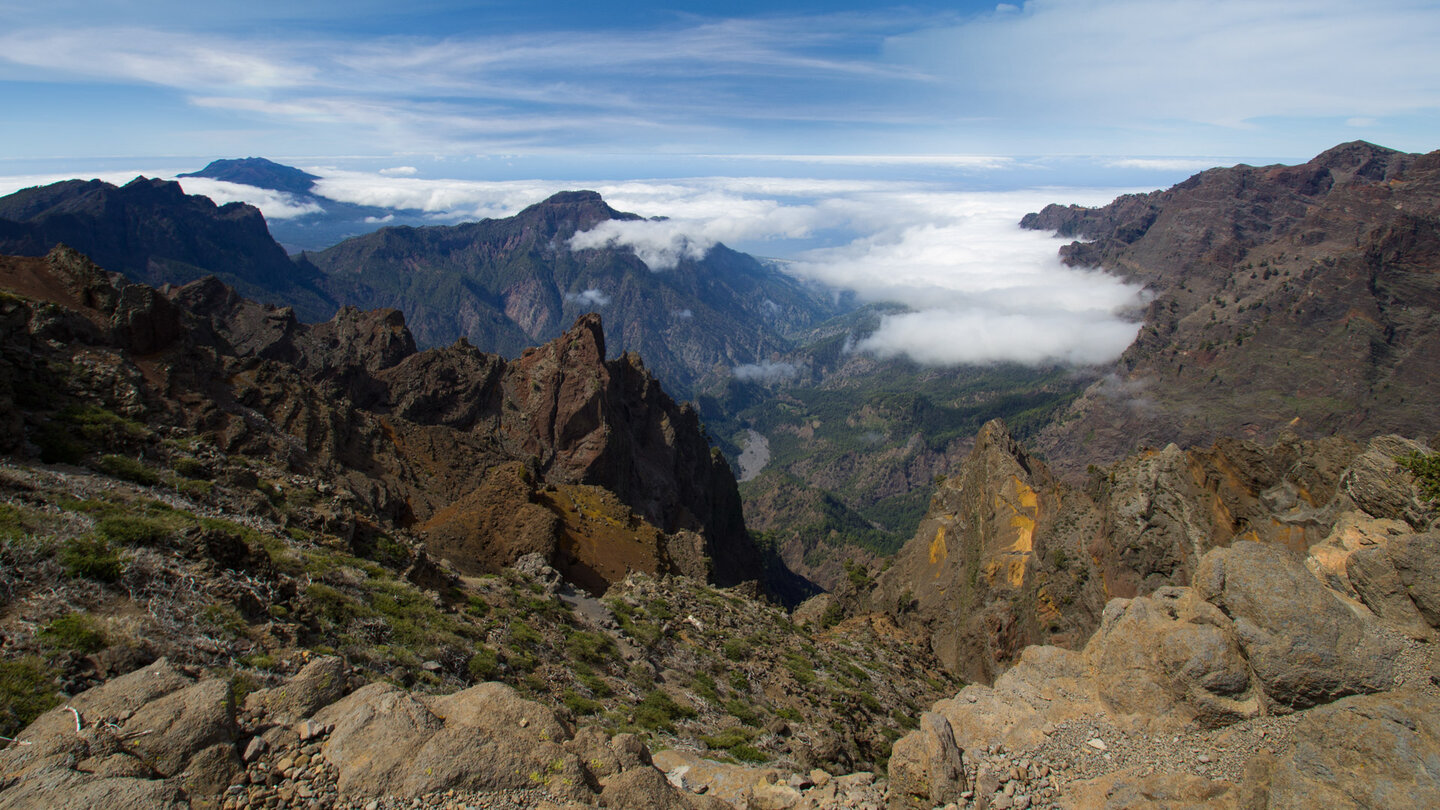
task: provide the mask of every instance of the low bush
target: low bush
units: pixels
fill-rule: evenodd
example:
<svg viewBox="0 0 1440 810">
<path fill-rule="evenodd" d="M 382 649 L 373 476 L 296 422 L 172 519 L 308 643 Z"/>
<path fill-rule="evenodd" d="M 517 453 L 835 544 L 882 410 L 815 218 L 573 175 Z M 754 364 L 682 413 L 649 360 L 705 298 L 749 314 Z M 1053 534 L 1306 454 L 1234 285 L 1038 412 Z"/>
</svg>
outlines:
<svg viewBox="0 0 1440 810">
<path fill-rule="evenodd" d="M 673 732 L 675 721 L 696 716 L 694 710 L 677 703 L 662 690 L 656 689 L 649 692 L 635 708 L 636 721 L 640 726 L 653 731 Z"/>
<path fill-rule="evenodd" d="M 12 660 L 0 660 L 0 735 L 12 737 L 41 714 L 62 702 L 63 697 L 59 694 L 55 680 L 55 673 L 38 657 L 28 656 Z"/>
<path fill-rule="evenodd" d="M 50 622 L 38 632 L 37 637 L 49 649 L 60 651 L 70 651 L 82 654 L 94 653 L 107 647 L 107 637 L 99 621 L 92 615 L 85 613 L 69 613 Z"/>
<path fill-rule="evenodd" d="M 102 538 L 109 542 L 132 547 L 161 545 L 172 536 L 170 530 L 158 521 L 141 517 L 123 516 L 109 516 L 98 521 L 95 528 L 96 533 Z"/>
<path fill-rule="evenodd" d="M 487 647 L 480 647 L 467 663 L 467 669 L 471 677 L 478 682 L 483 682 L 496 680 L 501 671 L 499 654 L 494 650 Z"/>
<path fill-rule="evenodd" d="M 116 582 L 124 573 L 124 562 L 103 538 L 86 535 L 70 539 L 61 547 L 59 559 L 71 577 L 90 579 L 101 582 Z"/>
<path fill-rule="evenodd" d="M 1432 502 L 1440 501 L 1440 453 L 1427 454 L 1416 452 L 1395 459 L 1397 464 L 1414 476 L 1422 498 Z"/>
<path fill-rule="evenodd" d="M 95 469 L 108 475 L 145 486 L 152 486 L 157 484 L 161 481 L 157 472 L 139 460 L 119 455 L 108 454 L 100 457 L 95 464 Z"/>
</svg>

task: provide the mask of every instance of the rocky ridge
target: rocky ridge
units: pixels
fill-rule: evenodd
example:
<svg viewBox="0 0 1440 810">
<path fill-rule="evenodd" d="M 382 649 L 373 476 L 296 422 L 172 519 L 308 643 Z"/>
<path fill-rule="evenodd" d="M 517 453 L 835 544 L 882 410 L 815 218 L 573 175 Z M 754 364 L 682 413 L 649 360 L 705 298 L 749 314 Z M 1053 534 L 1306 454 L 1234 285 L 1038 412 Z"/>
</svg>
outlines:
<svg viewBox="0 0 1440 810">
<path fill-rule="evenodd" d="M 1363 447 L 1343 439 L 1303 440 L 1290 436 L 1272 444 L 1224 439 L 1207 448 L 1147 450 L 1104 469 L 1092 468 L 1089 486 L 1080 489 L 1059 480 L 997 421 L 985 425 L 967 462 L 940 484 L 917 534 L 878 577 L 874 591 L 850 607 L 858 610 L 864 599 L 914 631 L 928 636 L 939 659 L 969 681 L 991 682 L 1029 644 L 1081 647 L 1102 624 L 1104 608 L 1111 599 L 1146 596 L 1166 587 L 1189 585 L 1206 553 L 1244 539 L 1274 545 L 1305 557 L 1333 588 L 1375 612 L 1403 617 L 1422 639 L 1415 607 L 1406 611 L 1393 575 L 1381 573 L 1365 598 L 1353 584 L 1365 580 L 1364 564 L 1392 539 L 1426 531 L 1437 514 L 1395 458 L 1431 450 L 1425 443 L 1382 436 Z"/>
<path fill-rule="evenodd" d="M 1360 141 L 1336 146 L 1303 165 L 1218 168 L 1203 172 L 1168 190 L 1125 196 L 1097 209 L 1053 205 L 1024 219 L 1021 225 L 1084 239 L 1060 250 L 1069 264 L 1100 268 L 1145 286 L 1150 296 L 1139 335 L 1109 376 L 1094 384 L 1036 444 L 1064 475 L 1078 479 L 1087 463 L 1109 464 L 1135 451 L 1138 445 L 1199 444 L 1224 435 L 1271 441 L 1287 429 L 1306 439 L 1342 435 L 1362 440 L 1385 433 L 1429 437 L 1440 428 L 1429 398 L 1435 387 L 1440 289 L 1436 284 L 1436 234 L 1440 213 L 1440 153 L 1406 154 Z"/>
<path fill-rule="evenodd" d="M 760 578 L 760 560 L 744 529 L 732 473 L 723 459 L 709 449 L 693 409 L 675 404 L 631 354 L 608 362 L 599 317 L 587 316 L 559 339 L 510 362 L 463 344 L 418 353 L 400 313 L 343 309 L 326 324 L 302 325 L 291 311 L 255 304 L 211 278 L 162 293 L 108 276 L 75 252 L 57 250 L 42 260 L 9 262 L 6 285 L 22 296 L 8 300 L 7 372 L 32 397 L 14 402 L 5 418 L 25 428 L 8 435 L 7 450 L 37 452 L 48 460 L 77 461 L 90 449 L 64 433 L 68 413 L 87 406 L 204 435 L 215 452 L 273 458 L 298 473 L 327 479 L 375 519 L 407 528 L 425 523 L 432 552 L 471 572 L 494 571 L 535 550 L 562 567 L 596 571 L 601 579 L 625 572 L 606 559 L 612 547 L 571 543 L 561 560 L 561 518 L 533 525 L 531 532 L 476 534 L 443 513 L 462 499 L 470 516 L 488 513 L 501 523 L 525 517 L 511 502 L 533 503 L 543 486 L 598 487 L 614 494 L 609 514 L 653 527 L 650 550 L 635 558 L 636 570 L 677 571 L 727 584 Z M 74 374 L 74 363 L 104 370 L 99 379 Z M 495 476 L 510 477 L 519 489 L 495 488 Z M 147 451 L 110 436 L 118 450 Z"/>
</svg>

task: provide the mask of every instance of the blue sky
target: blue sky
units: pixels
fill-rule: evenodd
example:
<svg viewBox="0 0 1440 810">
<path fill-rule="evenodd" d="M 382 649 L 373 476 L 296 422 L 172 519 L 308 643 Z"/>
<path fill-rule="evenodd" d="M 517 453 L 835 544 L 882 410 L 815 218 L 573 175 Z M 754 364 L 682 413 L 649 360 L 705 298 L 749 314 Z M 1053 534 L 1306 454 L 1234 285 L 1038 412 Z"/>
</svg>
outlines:
<svg viewBox="0 0 1440 810">
<path fill-rule="evenodd" d="M 257 154 L 280 158 L 421 156 L 625 165 L 652 155 L 675 171 L 715 159 L 688 156 L 1033 156 L 1305 158 L 1341 141 L 1361 138 L 1408 151 L 1429 151 L 1440 142 L 1440 5 L 1431 0 L 1036 0 L 1024 4 L 805 2 L 650 3 L 389 1 L 200 3 L 127 1 L 23 3 L 0 1 L 1 156 L 13 160 L 169 156 L 200 158 Z"/>
</svg>

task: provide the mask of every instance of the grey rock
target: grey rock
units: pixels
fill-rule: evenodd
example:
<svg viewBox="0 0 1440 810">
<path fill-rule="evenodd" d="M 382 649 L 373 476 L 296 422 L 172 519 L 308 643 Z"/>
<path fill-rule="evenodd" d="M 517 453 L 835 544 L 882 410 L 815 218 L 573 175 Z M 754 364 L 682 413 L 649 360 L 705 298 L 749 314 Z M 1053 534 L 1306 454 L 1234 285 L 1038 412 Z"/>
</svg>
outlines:
<svg viewBox="0 0 1440 810">
<path fill-rule="evenodd" d="M 1220 608 L 1232 621 L 1249 661 L 1270 700 L 1292 708 L 1304 708 L 1352 694 L 1374 692 L 1389 688 L 1394 682 L 1394 663 L 1399 644 L 1373 632 L 1366 620 L 1361 619 L 1324 586 L 1291 553 L 1277 546 L 1246 541 L 1206 553 L 1194 577 L 1195 593 Z"/>
<path fill-rule="evenodd" d="M 1440 807 L 1440 699 L 1426 693 L 1399 691 L 1391 693 L 1351 697 L 1312 711 L 1296 727 L 1294 744 L 1275 764 L 1269 778 L 1268 808 Z"/>
</svg>

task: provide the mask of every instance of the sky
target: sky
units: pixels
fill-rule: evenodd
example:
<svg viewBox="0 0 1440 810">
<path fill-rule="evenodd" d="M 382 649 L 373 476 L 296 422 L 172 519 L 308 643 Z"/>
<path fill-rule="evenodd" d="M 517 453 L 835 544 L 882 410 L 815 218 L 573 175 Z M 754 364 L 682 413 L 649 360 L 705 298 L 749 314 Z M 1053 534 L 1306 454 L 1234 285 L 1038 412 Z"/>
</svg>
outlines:
<svg viewBox="0 0 1440 810">
<path fill-rule="evenodd" d="M 1139 293 L 1114 281 L 1060 268 L 1048 236 L 1018 233 L 1013 220 L 1048 201 L 1102 203 L 1121 191 L 1163 188 L 1212 165 L 1303 161 L 1340 142 L 1362 139 L 1411 152 L 1440 148 L 1440 3 L 1431 0 L 1053 0 L 887 4 L 841 0 L 674 2 L 375 0 L 202 3 L 174 0 L 0 1 L 0 193 L 61 177 L 173 176 L 221 157 L 263 156 L 320 174 L 325 194 L 337 199 L 422 208 L 440 219 L 505 215 L 564 187 L 596 187 L 618 208 L 672 220 L 588 237 L 631 246 L 656 268 L 719 242 L 792 260 L 793 271 L 918 308 L 889 321 L 867 350 L 941 363 L 964 360 L 922 344 L 946 325 L 972 345 L 1048 344 L 1044 357 L 1082 363 L 1117 352 Z M 192 182 L 189 191 L 256 202 L 272 217 L 304 213 L 298 201 Z M 1042 323 L 1017 302 L 1027 300 L 1047 313 Z M 1014 360 L 997 347 L 976 357 Z"/>
</svg>

